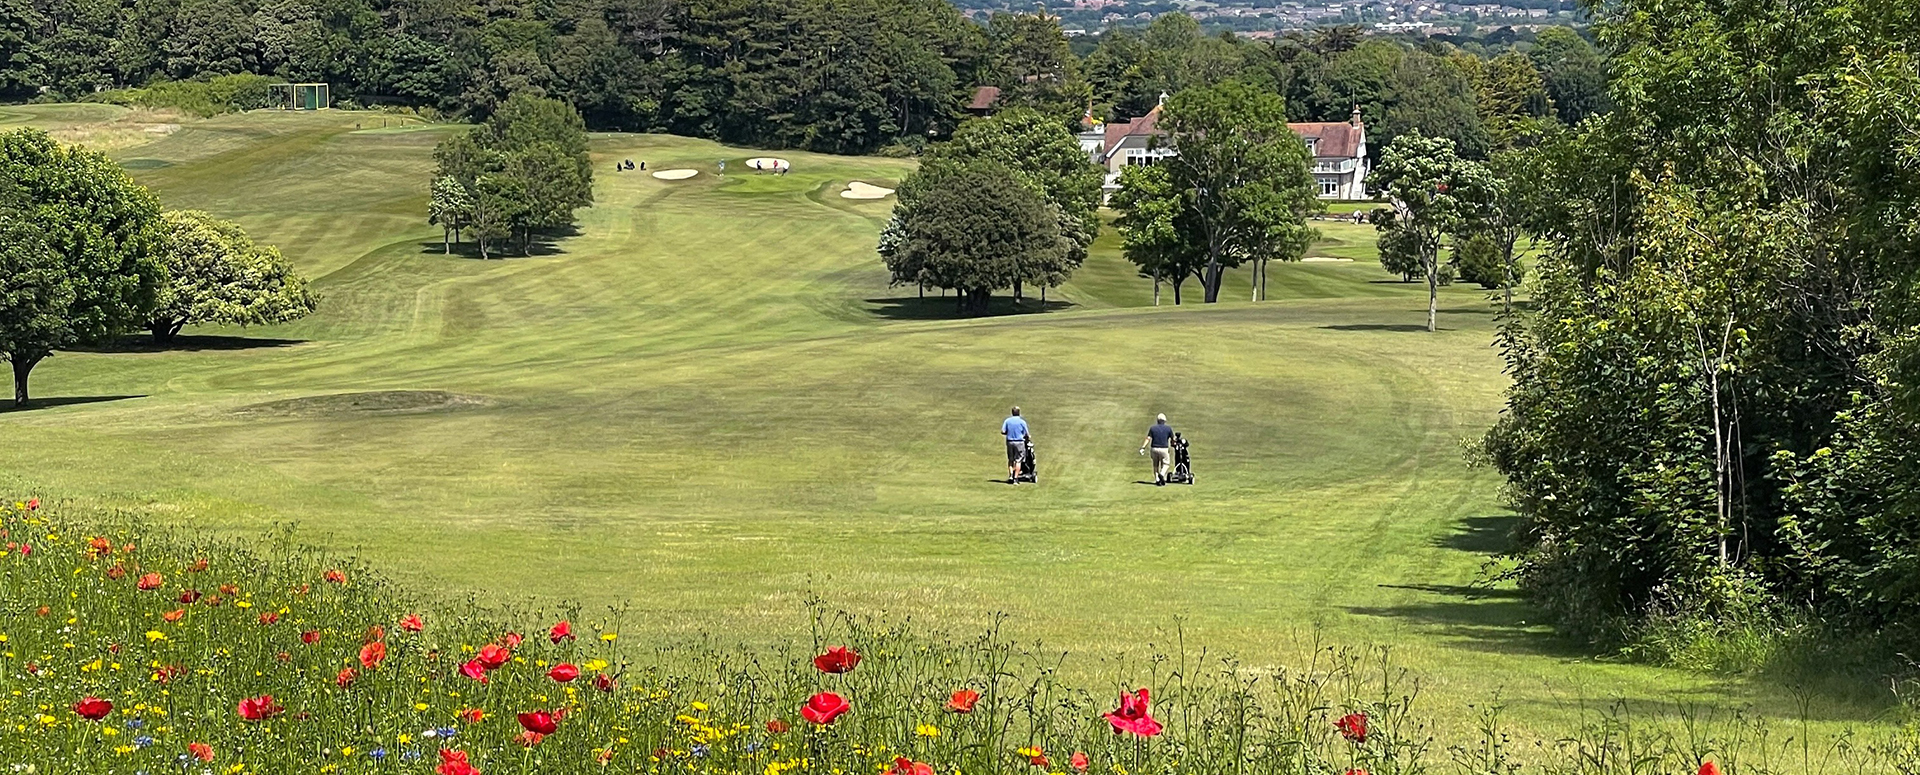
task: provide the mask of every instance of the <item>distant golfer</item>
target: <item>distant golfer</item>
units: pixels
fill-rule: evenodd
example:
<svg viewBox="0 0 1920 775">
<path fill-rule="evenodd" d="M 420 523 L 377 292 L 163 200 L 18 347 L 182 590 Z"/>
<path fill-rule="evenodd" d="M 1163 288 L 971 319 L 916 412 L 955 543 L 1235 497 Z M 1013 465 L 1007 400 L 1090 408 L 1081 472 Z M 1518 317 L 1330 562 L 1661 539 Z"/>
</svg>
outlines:
<svg viewBox="0 0 1920 775">
<path fill-rule="evenodd" d="M 1017 484 L 1022 473 L 1021 468 L 1024 460 L 1029 437 L 1029 428 L 1027 423 L 1021 416 L 1021 410 L 1017 405 L 1010 409 L 1010 416 L 1003 421 L 1002 433 L 1006 441 L 1009 475 L 1008 484 Z"/>
<path fill-rule="evenodd" d="M 1149 428 L 1140 450 L 1144 453 L 1150 450 L 1151 456 L 1150 460 L 1155 478 L 1155 485 L 1162 486 L 1166 485 L 1171 459 L 1171 442 L 1175 434 L 1164 414 L 1159 414 L 1154 425 Z"/>
</svg>

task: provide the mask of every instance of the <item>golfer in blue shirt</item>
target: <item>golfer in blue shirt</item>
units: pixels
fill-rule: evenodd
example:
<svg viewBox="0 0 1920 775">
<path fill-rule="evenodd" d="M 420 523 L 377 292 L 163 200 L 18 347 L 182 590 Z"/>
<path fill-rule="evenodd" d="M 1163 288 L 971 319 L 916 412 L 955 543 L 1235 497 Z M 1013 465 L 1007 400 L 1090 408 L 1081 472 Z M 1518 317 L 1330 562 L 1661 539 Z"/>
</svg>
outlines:
<svg viewBox="0 0 1920 775">
<path fill-rule="evenodd" d="M 1017 406 L 1013 406 L 1009 417 L 1003 423 L 1002 433 L 1006 440 L 1009 475 L 1008 484 L 1017 484 L 1019 480 L 1029 437 L 1029 429 L 1027 423 L 1021 416 L 1021 409 Z"/>
<path fill-rule="evenodd" d="M 1171 461 L 1171 442 L 1174 432 L 1163 413 L 1156 416 L 1156 423 L 1148 429 L 1146 437 L 1141 446 L 1141 452 L 1146 453 L 1151 450 L 1151 463 L 1155 477 L 1155 484 L 1163 486 L 1167 483 L 1168 471 Z"/>
</svg>

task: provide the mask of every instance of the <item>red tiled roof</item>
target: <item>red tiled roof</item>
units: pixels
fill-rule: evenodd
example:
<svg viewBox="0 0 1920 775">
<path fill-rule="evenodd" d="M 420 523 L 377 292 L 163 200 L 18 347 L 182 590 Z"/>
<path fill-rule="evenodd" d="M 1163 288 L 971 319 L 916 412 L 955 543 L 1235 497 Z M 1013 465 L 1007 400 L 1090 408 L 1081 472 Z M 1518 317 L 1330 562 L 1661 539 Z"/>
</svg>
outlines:
<svg viewBox="0 0 1920 775">
<path fill-rule="evenodd" d="M 1291 123 L 1288 127 L 1304 139 L 1309 138 L 1318 139 L 1316 155 L 1322 157 L 1355 157 L 1364 139 L 1364 124 L 1357 126 L 1348 122 L 1329 122 L 1327 123 Z"/>
<path fill-rule="evenodd" d="M 1132 136 L 1161 134 L 1156 127 L 1161 110 L 1161 106 L 1156 106 L 1146 115 L 1127 122 L 1112 122 L 1105 125 L 1103 150 L 1109 154 L 1127 137 Z"/>
<path fill-rule="evenodd" d="M 968 110 L 979 111 L 991 110 L 994 106 L 1001 94 L 1001 89 L 993 86 L 980 86 L 975 92 L 971 102 L 967 107 Z"/>
</svg>

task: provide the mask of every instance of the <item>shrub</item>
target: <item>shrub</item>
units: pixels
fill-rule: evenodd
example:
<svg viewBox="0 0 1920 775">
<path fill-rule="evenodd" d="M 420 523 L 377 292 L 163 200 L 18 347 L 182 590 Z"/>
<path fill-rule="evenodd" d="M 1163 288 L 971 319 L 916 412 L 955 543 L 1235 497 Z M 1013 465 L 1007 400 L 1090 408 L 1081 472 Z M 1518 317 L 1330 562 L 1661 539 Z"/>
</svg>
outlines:
<svg viewBox="0 0 1920 775">
<path fill-rule="evenodd" d="M 176 110 L 202 118 L 226 113 L 268 107 L 274 104 L 271 87 L 277 80 L 267 76 L 251 74 L 236 74 L 211 77 L 205 80 L 177 81 L 155 81 L 143 87 L 102 92 L 89 97 L 92 101 L 123 105 Z"/>
</svg>

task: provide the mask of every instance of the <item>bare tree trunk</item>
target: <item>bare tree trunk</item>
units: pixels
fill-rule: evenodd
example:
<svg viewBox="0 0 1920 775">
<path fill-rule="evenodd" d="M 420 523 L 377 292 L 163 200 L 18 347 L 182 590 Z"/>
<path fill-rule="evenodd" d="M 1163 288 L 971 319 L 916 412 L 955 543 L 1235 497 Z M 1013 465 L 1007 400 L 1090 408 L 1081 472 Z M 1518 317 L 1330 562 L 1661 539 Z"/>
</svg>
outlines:
<svg viewBox="0 0 1920 775">
<path fill-rule="evenodd" d="M 1160 306 L 1160 296 L 1161 284 L 1157 271 L 1153 277 L 1153 306 L 1157 307 Z"/>
<path fill-rule="evenodd" d="M 43 356 L 28 357 L 13 353 L 10 357 L 14 376 L 14 408 L 27 407 L 30 399 L 28 385 L 28 378 L 31 371 Z"/>
<path fill-rule="evenodd" d="M 1438 281 L 1437 250 L 1426 259 L 1426 270 L 1429 289 L 1429 311 L 1428 332 L 1437 332 L 1437 295 Z"/>
<path fill-rule="evenodd" d="M 451 255 L 452 234 L 452 230 L 448 228 L 443 228 L 443 255 Z"/>
<path fill-rule="evenodd" d="M 1255 259 L 1253 264 L 1252 271 L 1250 298 L 1250 302 L 1258 302 L 1260 299 L 1260 289 L 1261 285 L 1260 280 L 1262 269 L 1262 263 L 1259 259 Z"/>
<path fill-rule="evenodd" d="M 165 344 L 173 340 L 184 326 L 184 321 L 164 320 L 156 320 L 151 322 L 150 327 L 154 343 L 159 344 Z"/>
</svg>

